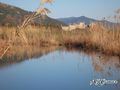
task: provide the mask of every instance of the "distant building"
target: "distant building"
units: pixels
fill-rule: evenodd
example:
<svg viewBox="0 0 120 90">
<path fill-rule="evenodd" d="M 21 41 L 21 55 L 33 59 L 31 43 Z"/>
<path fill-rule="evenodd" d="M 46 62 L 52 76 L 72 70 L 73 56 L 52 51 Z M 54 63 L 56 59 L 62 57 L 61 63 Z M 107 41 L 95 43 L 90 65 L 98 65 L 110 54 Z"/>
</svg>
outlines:
<svg viewBox="0 0 120 90">
<path fill-rule="evenodd" d="M 77 28 L 81 29 L 85 29 L 86 28 L 86 24 L 82 22 L 80 22 L 77 26 Z"/>
<path fill-rule="evenodd" d="M 86 28 L 86 24 L 82 22 L 78 23 L 80 24 L 75 24 L 71 25 L 71 24 L 68 26 L 61 26 L 62 28 L 62 30 L 66 31 L 70 31 L 78 29 L 85 29 Z"/>
<path fill-rule="evenodd" d="M 75 25 L 69 25 L 69 29 L 70 31 L 73 30 L 77 29 L 77 25 L 73 24 Z"/>
</svg>

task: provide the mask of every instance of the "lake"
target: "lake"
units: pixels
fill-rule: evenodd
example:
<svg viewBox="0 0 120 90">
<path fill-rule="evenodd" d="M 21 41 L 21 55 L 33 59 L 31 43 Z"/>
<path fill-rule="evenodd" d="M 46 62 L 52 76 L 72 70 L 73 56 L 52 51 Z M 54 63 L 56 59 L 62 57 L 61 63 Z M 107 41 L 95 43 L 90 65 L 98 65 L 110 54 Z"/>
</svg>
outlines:
<svg viewBox="0 0 120 90">
<path fill-rule="evenodd" d="M 0 71 L 0 90 L 47 90 L 82 90 L 80 89 L 87 90 L 120 90 L 120 82 L 119 84 L 120 78 L 120 61 L 119 57 L 112 56 L 108 56 L 92 52 L 92 53 L 85 52 L 73 50 L 56 50 L 45 54 L 44 54 L 39 57 L 21 61 L 22 62 L 15 62 L 15 61 L 7 63 L 8 64 L 2 65 L 1 64 Z M 90 81 L 94 80 L 96 79 L 116 80 L 119 82 L 116 84 L 108 84 L 100 86 L 101 85 L 95 86 L 97 85 L 90 85 Z"/>
</svg>

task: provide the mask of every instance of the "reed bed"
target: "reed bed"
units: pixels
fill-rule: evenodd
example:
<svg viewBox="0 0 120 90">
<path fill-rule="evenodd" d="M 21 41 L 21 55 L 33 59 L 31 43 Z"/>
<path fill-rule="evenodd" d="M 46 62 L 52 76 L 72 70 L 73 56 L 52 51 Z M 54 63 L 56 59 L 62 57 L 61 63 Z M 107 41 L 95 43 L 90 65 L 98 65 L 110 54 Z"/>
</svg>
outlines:
<svg viewBox="0 0 120 90">
<path fill-rule="evenodd" d="M 99 51 L 99 52 L 111 55 L 119 55 L 120 57 L 120 29 L 119 31 L 120 27 L 118 30 L 118 27 L 113 29 L 112 30 L 107 28 L 108 27 L 104 27 L 98 24 L 99 25 L 97 25 L 94 27 L 87 30 L 75 31 L 71 32 L 70 36 L 69 34 L 64 35 L 64 39 L 63 37 L 64 40 L 63 40 L 66 46 L 75 47 L 81 48 L 89 50 L 92 50 Z"/>
<path fill-rule="evenodd" d="M 120 56 L 120 30 L 110 30 L 104 27 L 101 27 L 99 24 L 98 26 L 84 30 L 83 30 L 63 31 L 57 28 L 53 28 L 49 27 L 47 29 L 44 27 L 27 26 L 23 31 L 22 29 L 23 34 L 26 36 L 28 43 L 27 43 L 18 36 L 15 37 L 16 28 L 14 27 L 0 27 L 0 55 L 2 54 L 5 49 L 9 46 L 9 43 L 11 43 L 9 50 L 6 53 L 4 57 L 18 56 L 23 56 L 27 54 L 29 56 L 35 55 L 34 53 L 40 50 L 38 49 L 42 47 L 60 46 L 66 47 L 69 48 L 76 48 L 86 50 L 92 50 L 107 54 L 112 55 L 116 55 Z M 32 49 L 33 47 L 34 49 L 34 50 Z"/>
</svg>

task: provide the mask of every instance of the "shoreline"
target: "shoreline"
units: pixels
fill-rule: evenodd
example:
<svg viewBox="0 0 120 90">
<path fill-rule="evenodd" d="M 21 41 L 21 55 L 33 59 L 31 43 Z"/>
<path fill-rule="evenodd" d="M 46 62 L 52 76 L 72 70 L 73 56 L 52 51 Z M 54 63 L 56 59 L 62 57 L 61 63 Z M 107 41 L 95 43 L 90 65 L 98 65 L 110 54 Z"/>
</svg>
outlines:
<svg viewBox="0 0 120 90">
<path fill-rule="evenodd" d="M 4 57 L 8 57 L 13 56 L 18 52 L 28 51 L 28 53 L 30 49 L 34 47 L 40 48 L 43 47 L 51 47 L 49 46 L 55 47 L 53 46 L 57 47 L 61 46 L 67 48 L 75 48 L 79 50 L 80 49 L 84 51 L 85 50 L 90 51 L 94 51 L 100 53 L 106 54 L 107 55 L 116 56 L 120 56 L 120 30 L 118 31 L 103 30 L 101 28 L 94 30 L 80 30 L 68 31 L 64 31 L 54 28 L 48 28 L 48 30 L 45 29 L 47 28 L 32 27 L 28 27 L 23 30 L 26 37 L 28 41 L 28 44 L 27 44 L 23 41 L 21 37 L 16 37 L 14 36 L 15 32 L 15 27 L 10 28 L 6 27 L 0 27 L 0 56 L 5 49 L 9 43 L 10 41 L 13 48 L 13 49 L 11 48 L 8 50 Z M 34 54 L 31 49 L 31 51 L 30 52 Z M 18 55 L 19 57 L 19 54 Z"/>
</svg>

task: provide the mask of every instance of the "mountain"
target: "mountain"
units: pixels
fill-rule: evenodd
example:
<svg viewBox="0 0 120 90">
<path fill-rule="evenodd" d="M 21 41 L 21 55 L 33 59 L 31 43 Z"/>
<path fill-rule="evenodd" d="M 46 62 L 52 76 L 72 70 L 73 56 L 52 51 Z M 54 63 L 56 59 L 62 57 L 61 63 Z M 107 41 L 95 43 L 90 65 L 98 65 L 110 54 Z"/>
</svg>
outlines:
<svg viewBox="0 0 120 90">
<path fill-rule="evenodd" d="M 42 16 L 39 16 L 32 21 L 32 23 L 36 25 L 40 25 L 53 26 L 60 26 L 61 28 L 61 25 L 66 25 L 66 24 L 56 19 L 54 19 L 50 17 L 49 17 L 46 15 Z"/>
<path fill-rule="evenodd" d="M 90 18 L 83 16 L 79 17 L 75 17 L 61 18 L 57 19 L 62 22 L 63 22 L 68 25 L 71 24 L 77 24 L 81 22 L 83 22 L 88 25 L 89 24 L 93 22 L 99 22 L 104 25 L 114 27 L 112 26 L 116 26 L 120 25 L 120 24 L 111 22 L 106 20 L 98 20 Z"/>
<path fill-rule="evenodd" d="M 16 7 L 13 7 L 13 6 L 1 3 L 0 4 L 0 25 L 7 25 L 11 24 L 12 25 L 16 25 L 22 22 L 24 16 L 30 13 L 26 11 Z"/>
<path fill-rule="evenodd" d="M 60 18 L 57 20 L 64 22 L 66 24 L 71 24 L 83 22 L 87 24 L 90 24 L 92 22 L 96 22 L 97 20 L 83 16 L 79 17 L 72 17 L 64 18 Z"/>
<path fill-rule="evenodd" d="M 0 3 L 0 25 L 2 26 L 6 25 L 11 26 L 16 26 L 22 23 L 26 16 L 28 16 L 34 13 L 32 12 L 26 11 L 20 8 L 10 5 L 2 3 Z M 45 25 L 51 25 L 58 26 L 62 25 L 60 24 L 65 25 L 64 23 L 55 19 L 49 17 L 45 15 L 46 16 L 39 17 L 39 15 L 36 19 L 32 20 L 31 24 L 38 25 L 42 25 L 40 24 Z"/>
</svg>

